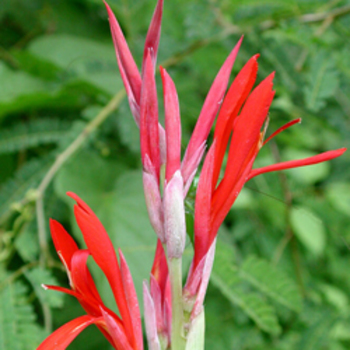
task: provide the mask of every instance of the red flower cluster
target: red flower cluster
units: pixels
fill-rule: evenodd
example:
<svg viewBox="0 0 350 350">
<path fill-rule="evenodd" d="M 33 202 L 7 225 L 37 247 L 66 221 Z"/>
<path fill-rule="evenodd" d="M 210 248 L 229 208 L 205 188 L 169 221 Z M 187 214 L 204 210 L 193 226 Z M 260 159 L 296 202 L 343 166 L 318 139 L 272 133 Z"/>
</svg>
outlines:
<svg viewBox="0 0 350 350">
<path fill-rule="evenodd" d="M 79 249 L 74 240 L 62 226 L 57 221 L 51 220 L 50 225 L 53 241 L 58 254 L 67 271 L 71 289 L 45 285 L 44 289 L 51 289 L 69 294 L 77 298 L 77 299 L 88 315 L 79 317 L 69 322 L 54 332 L 39 346 L 38 350 L 56 350 L 65 349 L 81 331 L 91 324 L 95 324 L 116 350 L 143 350 L 142 328 L 138 302 L 131 275 L 123 254 L 119 250 L 120 265 L 111 241 L 100 221 L 89 207 L 76 195 L 72 193 L 67 193 L 78 202 L 74 209 L 76 220 L 85 240 L 88 250 Z M 121 316 L 116 315 L 113 311 L 105 306 L 97 290 L 93 279 L 86 264 L 90 254 L 106 276 L 112 290 Z"/>
</svg>

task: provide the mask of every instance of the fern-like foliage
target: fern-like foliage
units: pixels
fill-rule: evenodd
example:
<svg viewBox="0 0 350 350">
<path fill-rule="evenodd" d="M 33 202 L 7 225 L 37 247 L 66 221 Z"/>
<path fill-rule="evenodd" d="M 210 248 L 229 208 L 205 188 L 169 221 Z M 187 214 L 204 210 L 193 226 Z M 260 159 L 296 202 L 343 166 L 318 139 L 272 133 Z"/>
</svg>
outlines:
<svg viewBox="0 0 350 350">
<path fill-rule="evenodd" d="M 58 119 L 40 119 L 25 123 L 16 124 L 12 127 L 4 130 L 0 132 L 0 154 L 16 152 L 41 145 L 58 143 L 64 137 L 70 125 L 66 122 Z"/>
<path fill-rule="evenodd" d="M 57 293 L 50 291 L 44 290 L 41 286 L 42 284 L 53 285 L 58 285 L 56 278 L 52 274 L 50 270 L 37 267 L 25 272 L 26 277 L 32 286 L 35 293 L 42 304 L 47 304 L 51 307 L 58 308 L 63 306 L 64 294 L 62 293 Z"/>
<path fill-rule="evenodd" d="M 25 195 L 28 190 L 37 186 L 40 180 L 43 176 L 49 165 L 52 161 L 52 157 L 49 155 L 44 158 L 32 160 L 26 163 L 15 173 L 14 177 L 5 182 L 0 189 L 0 217 L 2 217 L 10 208 L 12 204 L 23 199 Z"/>
<path fill-rule="evenodd" d="M 318 320 L 306 329 L 302 334 L 297 348 L 301 350 L 326 349 L 329 348 L 330 334 L 333 327 L 336 321 L 336 317 L 328 312 L 324 312 Z"/>
<path fill-rule="evenodd" d="M 312 58 L 310 64 L 311 68 L 307 77 L 307 84 L 304 89 L 305 99 L 306 105 L 311 111 L 316 112 L 323 108 L 326 103 L 326 99 L 332 96 L 337 88 L 339 84 L 339 79 L 338 74 L 335 68 L 334 60 L 330 57 L 324 53 L 320 52 Z"/>
<path fill-rule="evenodd" d="M 252 292 L 243 292 L 240 286 L 240 282 L 241 282 L 237 267 L 232 263 L 233 249 L 228 245 L 223 244 L 219 240 L 217 250 L 216 259 L 211 277 L 211 281 L 231 303 L 239 307 L 263 330 L 272 334 L 277 334 L 281 331 L 274 308 L 268 304 L 258 295 Z"/>
<path fill-rule="evenodd" d="M 240 270 L 240 276 L 255 287 L 260 291 L 268 296 L 275 301 L 294 311 L 299 312 L 302 306 L 302 299 L 299 291 L 294 281 L 293 281 L 281 271 L 264 260 L 253 256 L 250 256 L 243 264 Z"/>
<path fill-rule="evenodd" d="M 275 335 L 280 333 L 281 329 L 278 322 L 276 310 L 273 305 L 268 303 L 267 298 L 286 307 L 292 311 L 299 312 L 302 306 L 302 299 L 295 282 L 274 266 L 262 259 L 252 256 L 248 257 L 241 266 L 237 266 L 234 260 L 234 250 L 229 244 L 225 244 L 218 240 L 216 258 L 211 279 L 211 281 L 233 305 L 237 306 L 243 310 L 257 325 L 261 329 L 267 332 Z M 250 291 L 247 287 L 255 289 L 257 291 Z"/>
<path fill-rule="evenodd" d="M 32 306 L 28 301 L 27 295 L 28 291 L 27 287 L 20 281 L 16 281 L 15 283 L 6 284 L 2 290 L 0 290 L 0 349 L 7 350 L 35 350 L 44 336 L 43 330 L 35 323 L 36 317 Z"/>
</svg>

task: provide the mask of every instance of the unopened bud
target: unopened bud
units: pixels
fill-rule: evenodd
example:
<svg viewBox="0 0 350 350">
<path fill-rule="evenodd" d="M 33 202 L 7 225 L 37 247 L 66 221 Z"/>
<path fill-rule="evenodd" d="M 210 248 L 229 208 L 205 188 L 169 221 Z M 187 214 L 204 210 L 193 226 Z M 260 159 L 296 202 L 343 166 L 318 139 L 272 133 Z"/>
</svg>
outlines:
<svg viewBox="0 0 350 350">
<path fill-rule="evenodd" d="M 164 192 L 164 227 L 168 256 L 170 258 L 179 258 L 182 256 L 184 249 L 186 236 L 185 213 L 184 209 L 183 188 L 183 181 L 180 170 L 177 170 L 169 182 L 165 187 Z"/>
</svg>

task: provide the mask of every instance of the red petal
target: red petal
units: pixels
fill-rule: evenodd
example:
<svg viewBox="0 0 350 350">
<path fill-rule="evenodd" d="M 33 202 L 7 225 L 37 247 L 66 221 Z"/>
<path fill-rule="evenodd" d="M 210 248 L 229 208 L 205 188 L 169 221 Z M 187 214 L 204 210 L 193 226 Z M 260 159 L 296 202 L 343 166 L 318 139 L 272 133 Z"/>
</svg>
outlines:
<svg viewBox="0 0 350 350">
<path fill-rule="evenodd" d="M 277 130 L 264 141 L 263 145 L 264 145 L 280 133 L 287 129 L 288 128 L 298 123 L 301 123 L 301 118 L 300 118 L 293 120 L 287 123 L 281 127 Z"/>
<path fill-rule="evenodd" d="M 199 164 L 195 164 L 195 169 L 187 169 L 193 155 L 208 137 L 210 131 L 224 96 L 226 90 L 233 64 L 238 53 L 243 37 L 238 42 L 222 66 L 215 79 L 208 93 L 199 116 L 186 151 L 183 162 L 184 174 L 192 174 Z M 187 183 L 187 178 L 184 178 L 184 182 Z"/>
<path fill-rule="evenodd" d="M 216 166 L 214 170 L 213 181 L 213 187 L 215 189 L 220 172 L 221 166 L 227 146 L 228 141 L 232 131 L 234 121 L 237 115 L 253 86 L 255 82 L 258 68 L 257 59 L 260 55 L 255 55 L 248 61 L 238 74 L 231 85 L 220 110 L 215 128 L 214 137 L 218 142 L 215 157 Z"/>
<path fill-rule="evenodd" d="M 144 50 L 143 63 L 143 67 L 146 60 L 148 49 L 151 53 L 152 62 L 155 70 L 156 61 L 160 37 L 161 28 L 161 24 L 163 9 L 163 0 L 159 0 L 156 7 L 149 27 L 145 42 Z M 144 66 L 142 70 L 144 72 Z"/>
<path fill-rule="evenodd" d="M 73 255 L 72 262 L 72 267 L 71 276 L 74 288 L 81 296 L 79 299 L 82 303 L 83 308 L 91 315 L 96 317 L 101 316 L 100 307 L 103 303 L 96 288 L 95 284 L 86 264 L 88 256 L 91 254 L 86 250 L 80 250 Z"/>
<path fill-rule="evenodd" d="M 274 74 L 271 74 L 255 88 L 245 104 L 240 115 L 235 124 L 231 141 L 228 159 L 223 179 L 214 193 L 213 200 L 214 211 L 220 211 L 227 197 L 234 189 L 242 174 L 247 172 L 248 163 L 252 165 L 251 159 L 255 157 L 258 151 L 258 144 L 260 141 L 260 131 L 268 112 L 274 93 L 272 90 L 272 81 Z"/>
<path fill-rule="evenodd" d="M 71 268 L 71 259 L 74 253 L 79 250 L 78 246 L 73 239 L 60 223 L 50 218 L 50 229 L 52 238 L 57 252 L 62 262 L 70 272 Z"/>
<path fill-rule="evenodd" d="M 197 189 L 195 203 L 194 240 L 195 250 L 192 269 L 193 268 L 194 271 L 201 260 L 209 248 L 209 237 L 211 217 L 211 206 L 213 189 L 212 188 L 212 179 L 215 162 L 214 156 L 216 148 L 216 141 L 215 139 L 205 159 L 201 173 Z"/>
<path fill-rule="evenodd" d="M 215 204 L 213 202 L 211 228 L 209 242 L 209 246 L 211 245 L 215 238 L 218 230 L 235 201 L 244 185 L 248 180 L 249 173 L 252 167 L 256 156 L 257 145 L 258 141 L 253 145 L 250 158 L 248 156 L 247 162 L 243 168 L 242 172 L 236 181 L 232 183 L 232 187 L 227 191 L 222 191 L 220 192 L 217 190 L 214 195 L 217 195 Z"/>
<path fill-rule="evenodd" d="M 127 92 L 130 88 L 136 101 L 139 105 L 140 97 L 142 80 L 141 82 L 141 76 L 136 65 L 121 29 L 111 9 L 108 4 L 104 2 L 107 10 L 109 19 L 111 32 L 119 65 Z"/>
<path fill-rule="evenodd" d="M 166 180 L 169 182 L 172 177 L 177 170 L 180 169 L 181 163 L 181 126 L 179 105 L 177 92 L 174 83 L 169 75 L 164 68 L 160 67 L 160 70 L 163 84 L 164 96 L 165 121 L 166 137 L 166 149 L 167 153 L 166 166 Z"/>
<path fill-rule="evenodd" d="M 116 349 L 121 350 L 133 350 L 134 348 L 130 346 L 130 344 L 128 340 L 126 332 L 122 324 L 116 319 L 103 309 L 101 307 L 101 311 L 104 317 L 106 324 L 108 330 L 116 346 Z"/>
<path fill-rule="evenodd" d="M 74 291 L 70 289 L 65 288 L 57 286 L 48 285 L 44 284 L 42 284 L 42 287 L 46 290 L 51 290 L 61 292 L 67 294 L 68 294 L 77 298 L 78 300 L 79 296 L 75 291 Z"/>
<path fill-rule="evenodd" d="M 151 272 L 151 275 L 154 277 L 158 284 L 160 288 L 163 295 L 164 295 L 166 286 L 166 282 L 168 277 L 168 268 L 167 261 L 164 249 L 162 244 L 160 240 L 158 238 L 157 243 L 157 245 L 156 249 L 155 256 Z"/>
<path fill-rule="evenodd" d="M 247 181 L 258 175 L 269 172 L 276 171 L 305 166 L 311 165 L 327 161 L 340 156 L 346 151 L 346 148 L 341 148 L 341 149 L 329 151 L 308 158 L 302 159 L 283 162 L 264 167 L 256 169 L 251 170 Z"/>
<path fill-rule="evenodd" d="M 121 272 L 124 289 L 132 322 L 134 335 L 136 342 L 136 349 L 143 349 L 143 341 L 141 320 L 140 311 L 137 296 L 134 285 L 132 277 L 128 266 L 124 256 L 119 248 L 120 264 Z"/>
<path fill-rule="evenodd" d="M 149 52 L 145 62 L 145 68 L 142 87 L 140 113 L 141 152 L 143 163 L 147 153 L 151 161 L 159 180 L 160 158 L 159 138 L 158 121 L 158 110 L 157 93 L 155 81 L 153 65 L 151 59 Z"/>
<path fill-rule="evenodd" d="M 78 225 L 82 232 L 86 244 L 95 261 L 107 277 L 117 304 L 126 329 L 127 329 L 129 334 L 132 334 L 132 325 L 124 291 L 118 261 L 111 241 L 102 224 L 90 208 L 75 194 L 70 192 L 66 193 L 75 200 L 79 204 L 74 207 L 75 215 Z"/>
<path fill-rule="evenodd" d="M 88 326 L 94 323 L 99 323 L 103 322 L 103 318 L 97 318 L 90 316 L 86 315 L 77 318 L 67 323 L 52 333 L 49 337 L 45 339 L 37 349 L 38 350 L 65 350 L 74 339 Z"/>
</svg>

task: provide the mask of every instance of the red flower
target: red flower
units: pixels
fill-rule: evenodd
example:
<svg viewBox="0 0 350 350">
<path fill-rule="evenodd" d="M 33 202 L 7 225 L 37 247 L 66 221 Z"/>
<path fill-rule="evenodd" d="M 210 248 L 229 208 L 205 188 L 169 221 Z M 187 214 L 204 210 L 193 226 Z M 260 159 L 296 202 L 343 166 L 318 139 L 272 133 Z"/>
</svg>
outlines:
<svg viewBox="0 0 350 350">
<path fill-rule="evenodd" d="M 267 127 L 267 116 L 274 94 L 272 81 L 275 73 L 270 75 L 264 80 L 251 92 L 253 86 L 255 82 L 258 68 L 257 59 L 259 55 L 254 55 L 246 64 L 234 80 L 224 100 L 219 113 L 215 129 L 213 143 L 209 150 L 204 163 L 197 190 L 195 205 L 195 254 L 193 264 L 193 269 L 197 266 L 207 253 L 215 238 L 219 228 L 245 183 L 255 176 L 268 172 L 310 165 L 326 161 L 337 157 L 345 152 L 345 148 L 327 152 L 308 158 L 280 163 L 256 169 L 252 169 L 254 161 L 261 147 L 268 141 L 282 131 L 295 124 L 300 122 L 300 119 L 293 120 L 280 128 L 264 142 L 265 130 L 264 123 Z M 225 152 L 230 138 L 231 138 L 226 168 L 222 179 L 218 181 Z"/>
<path fill-rule="evenodd" d="M 143 343 L 141 321 L 137 298 L 130 272 L 124 257 L 119 250 L 120 264 L 115 253 L 112 243 L 100 221 L 89 207 L 76 195 L 72 193 L 67 193 L 78 202 L 74 209 L 76 220 L 82 232 L 88 250 L 79 249 L 74 241 L 61 224 L 54 220 L 50 221 L 51 233 L 56 250 L 62 262 L 66 267 L 71 289 L 52 286 L 44 286 L 44 288 L 60 291 L 76 297 L 88 315 L 79 317 L 69 322 L 54 332 L 39 346 L 38 350 L 63 350 L 70 344 L 81 331 L 91 324 L 95 323 L 116 350 L 143 350 Z M 104 305 L 99 294 L 86 264 L 89 255 L 91 255 L 97 264 L 103 271 L 109 282 L 120 313 L 120 317 Z"/>
</svg>

